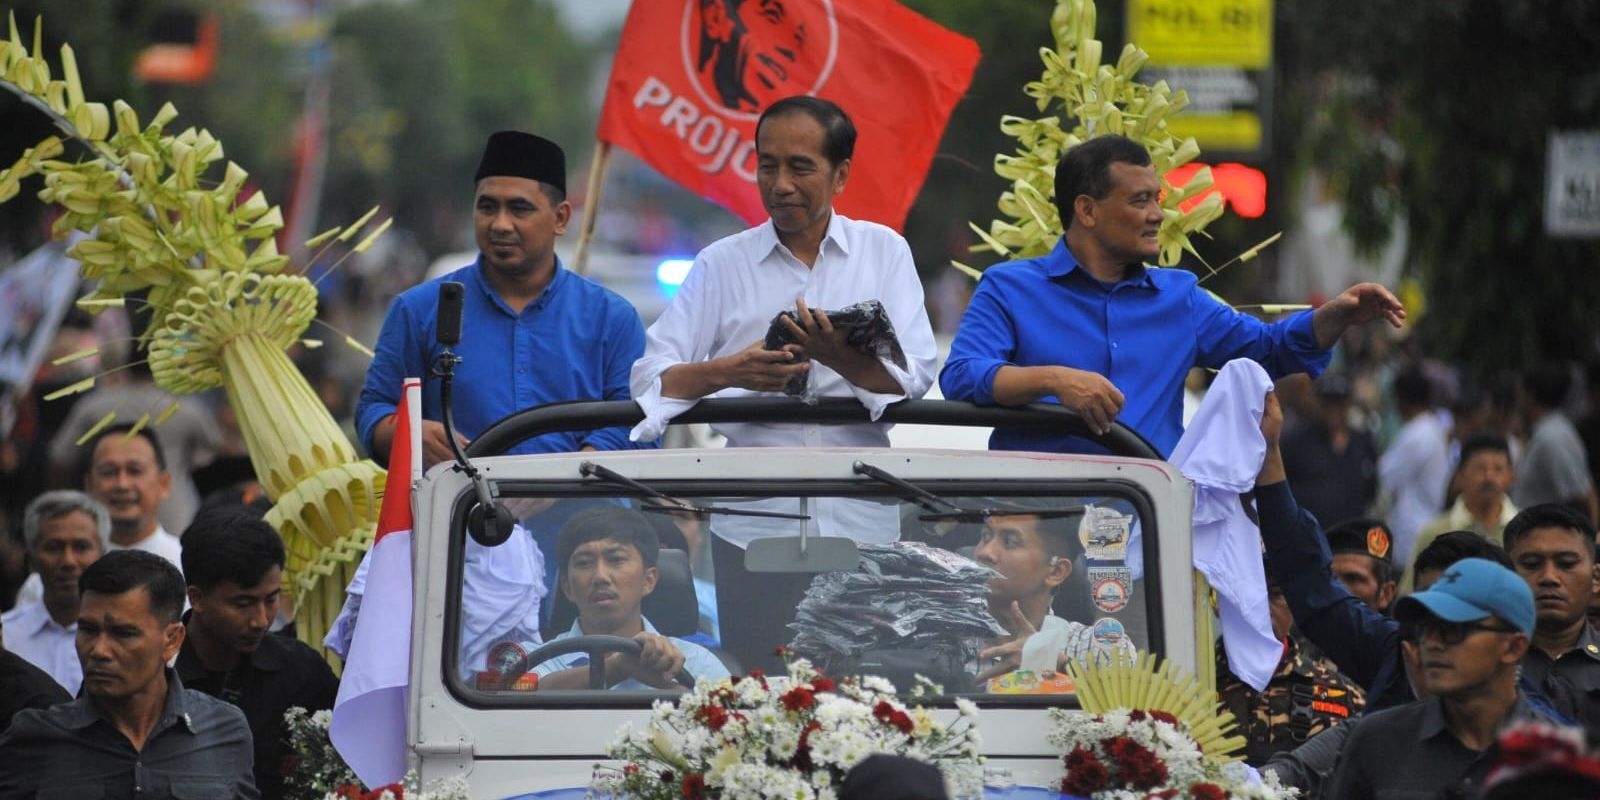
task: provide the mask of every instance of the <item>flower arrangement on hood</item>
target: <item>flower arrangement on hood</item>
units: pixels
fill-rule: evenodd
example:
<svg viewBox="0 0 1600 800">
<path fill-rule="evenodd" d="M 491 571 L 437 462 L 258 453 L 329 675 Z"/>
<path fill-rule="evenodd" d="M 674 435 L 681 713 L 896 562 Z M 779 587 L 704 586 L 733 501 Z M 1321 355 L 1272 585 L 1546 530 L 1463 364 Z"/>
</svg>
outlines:
<svg viewBox="0 0 1600 800">
<path fill-rule="evenodd" d="M 1063 794 L 1100 800 L 1280 800 L 1299 796 L 1296 789 L 1279 786 L 1274 775 L 1254 783 L 1243 764 L 1208 758 L 1182 721 L 1165 711 L 1119 710 L 1096 715 L 1052 709 L 1053 727 L 1048 741 L 1064 750 L 1065 773 L 1059 788 Z"/>
<path fill-rule="evenodd" d="M 1562 727 L 1534 721 L 1517 723 L 1504 731 L 1497 741 L 1498 758 L 1485 783 L 1490 789 L 1542 776 L 1552 781 L 1560 779 L 1574 786 L 1583 785 L 1591 789 L 1600 788 L 1600 751 L 1589 745 L 1581 728 Z"/>
<path fill-rule="evenodd" d="M 325 710 L 312 713 L 301 707 L 290 707 L 284 715 L 286 735 L 291 752 L 284 757 L 280 769 L 285 778 L 284 793 L 285 800 L 466 800 L 470 797 L 469 788 L 464 779 L 456 777 L 432 781 L 425 788 L 414 770 L 408 772 L 400 782 L 365 790 L 359 779 L 340 757 L 327 736 L 332 712 Z"/>
<path fill-rule="evenodd" d="M 975 725 L 977 707 L 969 701 L 957 700 L 957 719 L 947 725 L 926 709 L 902 705 L 891 682 L 877 677 L 828 679 L 804 659 L 790 660 L 786 677 L 770 679 L 757 671 L 740 678 L 701 682 L 675 703 L 656 702 L 650 722 L 640 731 L 628 725 L 606 753 L 624 763 L 619 767 L 597 764 L 591 786 L 594 795 L 642 800 L 745 798 L 785 798 L 789 800 L 822 800 L 835 797 L 848 770 L 875 752 L 916 758 L 940 767 L 953 798 L 974 798 L 982 795 L 982 764 Z"/>
</svg>

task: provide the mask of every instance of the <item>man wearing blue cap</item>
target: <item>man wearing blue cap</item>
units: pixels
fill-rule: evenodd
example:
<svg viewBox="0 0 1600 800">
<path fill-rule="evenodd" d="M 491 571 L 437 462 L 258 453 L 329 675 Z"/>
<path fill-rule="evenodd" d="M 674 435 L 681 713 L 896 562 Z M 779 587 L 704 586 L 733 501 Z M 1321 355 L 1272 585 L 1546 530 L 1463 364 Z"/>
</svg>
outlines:
<svg viewBox="0 0 1600 800">
<path fill-rule="evenodd" d="M 1517 685 L 1518 668 L 1528 649 L 1536 621 L 1533 594 L 1525 581 L 1509 569 L 1484 559 L 1467 559 L 1454 563 L 1428 590 L 1400 599 L 1394 612 L 1413 641 L 1430 698 L 1372 714 L 1351 732 L 1333 774 L 1327 796 L 1345 800 L 1386 797 L 1434 797 L 1443 791 L 1479 785 L 1494 760 L 1487 755 L 1499 732 L 1511 722 L 1529 720 L 1560 724 L 1527 700 Z M 1398 768 L 1394 757 L 1405 753 L 1404 767 Z"/>
</svg>

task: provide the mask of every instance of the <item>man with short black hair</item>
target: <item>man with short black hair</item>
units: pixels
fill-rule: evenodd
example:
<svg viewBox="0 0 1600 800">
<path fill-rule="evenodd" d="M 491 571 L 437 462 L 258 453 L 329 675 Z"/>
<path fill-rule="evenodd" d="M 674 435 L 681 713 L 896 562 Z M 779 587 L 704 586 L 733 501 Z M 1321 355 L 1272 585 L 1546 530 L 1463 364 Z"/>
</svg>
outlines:
<svg viewBox="0 0 1600 800">
<path fill-rule="evenodd" d="M 1413 551 L 1418 553 L 1442 533 L 1458 530 L 1470 530 L 1498 544 L 1503 544 L 1502 535 L 1505 527 L 1518 511 L 1506 495 L 1512 483 L 1511 451 L 1505 438 L 1493 433 L 1475 433 L 1467 436 L 1461 443 L 1458 462 L 1452 480 L 1452 487 L 1457 497 L 1451 508 L 1428 524 L 1419 532 Z M 1409 568 L 1402 581 L 1401 592 L 1410 592 L 1413 583 Z"/>
<path fill-rule="evenodd" d="M 1595 527 L 1580 513 L 1564 505 L 1546 504 L 1529 508 L 1515 516 L 1505 529 L 1506 548 L 1516 570 L 1534 592 L 1537 617 L 1531 648 L 1523 664 L 1523 677 L 1541 688 L 1557 710 L 1588 726 L 1600 726 L 1600 637 L 1586 615 L 1600 572 L 1595 559 Z"/>
<path fill-rule="evenodd" d="M 1397 584 L 1394 566 L 1391 559 L 1392 539 L 1386 526 L 1379 519 L 1362 518 L 1345 521 L 1325 530 L 1332 556 L 1331 569 L 1348 590 L 1375 612 L 1387 613 L 1397 594 Z"/>
<path fill-rule="evenodd" d="M 1333 773 L 1327 796 L 1347 800 L 1396 797 L 1434 797 L 1447 790 L 1472 789 L 1482 781 L 1493 761 L 1489 754 L 1499 732 L 1511 722 L 1530 720 L 1557 722 L 1527 700 L 1517 686 L 1517 673 L 1534 630 L 1534 598 L 1526 583 L 1510 570 L 1487 560 L 1467 559 L 1452 565 L 1429 590 L 1400 599 L 1395 608 L 1397 619 L 1409 627 L 1416 641 L 1430 699 L 1374 713 L 1350 732 Z M 1398 753 L 1406 754 L 1405 769 L 1397 769 L 1394 759 Z"/>
<path fill-rule="evenodd" d="M 177 655 L 186 633 L 180 619 L 184 598 L 183 577 L 171 563 L 152 553 L 120 550 L 106 554 L 87 569 L 80 580 L 82 598 L 76 645 L 85 676 L 79 698 L 47 709 L 21 711 L 0 738 L 0 798 L 71 797 L 259 797 L 252 778 L 251 736 L 243 715 L 237 708 L 186 687 L 166 664 Z"/>
<path fill-rule="evenodd" d="M 1600 518 L 1600 502 L 1591 478 L 1587 454 L 1577 429 L 1561 410 L 1572 381 L 1565 363 L 1546 362 L 1534 366 L 1522 375 L 1520 390 L 1520 409 L 1529 437 L 1510 495 L 1523 508 L 1546 503 L 1567 504 L 1587 515 L 1592 522 Z"/>
<path fill-rule="evenodd" d="M 103 505 L 79 491 L 58 490 L 40 495 L 28 504 L 24 517 L 24 539 L 43 593 L 39 599 L 21 601 L 3 616 L 5 649 L 49 673 L 69 694 L 76 694 L 83 678 L 75 644 L 80 603 L 79 578 L 108 548 L 111 523 Z"/>
<path fill-rule="evenodd" d="M 965 313 L 939 380 L 946 398 L 989 404 L 1020 405 L 1038 401 L 1059 403 L 1079 414 L 1091 429 L 1104 432 L 1117 419 L 1144 435 L 1163 456 L 1172 452 L 1182 433 L 1183 382 L 1192 366 L 1218 367 L 1235 358 L 1254 358 L 1275 378 L 1299 372 L 1318 374 L 1329 364 L 1332 347 L 1347 328 L 1384 318 L 1398 328 L 1406 312 L 1386 288 L 1374 283 L 1358 283 L 1318 308 L 1269 325 L 1228 307 L 1199 287 L 1195 272 L 1146 266 L 1161 254 L 1161 181 L 1144 146 L 1125 137 L 1105 134 L 1066 150 L 1055 170 L 1055 200 L 1065 232 L 1049 255 L 987 268 Z M 1066 436 L 999 426 L 990 439 L 990 448 L 1047 451 L 1082 449 L 1082 444 Z"/>
<path fill-rule="evenodd" d="M 280 797 L 283 791 L 282 759 L 287 751 L 282 720 L 289 707 L 301 707 L 310 712 L 332 709 L 339 682 L 321 656 L 299 640 L 269 633 L 281 595 L 285 554 L 279 534 L 264 520 L 241 509 L 218 508 L 201 511 L 184 534 L 184 572 L 190 609 L 183 617 L 187 634 L 174 666 L 186 686 L 232 704 L 243 710 L 253 736 L 255 782 L 264 799 Z"/>
<path fill-rule="evenodd" d="M 559 589 L 578 608 L 577 618 L 569 630 L 551 639 L 552 643 L 573 637 L 602 635 L 633 639 L 642 646 L 638 654 L 614 652 L 605 655 L 608 689 L 684 689 L 675 679 L 681 669 L 700 681 L 730 677 L 727 668 L 709 650 L 686 640 L 661 635 L 641 611 L 642 599 L 654 591 L 659 574 L 656 564 L 661 549 L 654 528 L 639 512 L 616 506 L 601 506 L 577 512 L 562 529 L 558 543 L 561 562 Z M 529 666 L 539 675 L 539 689 L 580 689 L 589 687 L 588 655 L 578 652 Z"/>
</svg>

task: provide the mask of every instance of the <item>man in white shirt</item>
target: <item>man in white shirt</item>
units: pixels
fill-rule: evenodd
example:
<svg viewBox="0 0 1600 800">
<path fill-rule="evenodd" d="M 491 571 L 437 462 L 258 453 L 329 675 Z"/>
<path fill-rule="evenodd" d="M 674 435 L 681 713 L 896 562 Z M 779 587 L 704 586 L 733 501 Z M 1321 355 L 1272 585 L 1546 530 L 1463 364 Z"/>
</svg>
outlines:
<svg viewBox="0 0 1600 800">
<path fill-rule="evenodd" d="M 181 570 L 181 546 L 178 537 L 168 533 L 159 521 L 160 509 L 171 494 L 172 484 L 161 443 L 154 430 L 145 427 L 132 434 L 133 425 L 115 425 L 100 432 L 85 445 L 91 459 L 83 478 L 86 493 L 104 507 L 110 518 L 110 534 L 104 550 L 136 549 L 153 553 L 167 559 Z M 18 592 L 17 604 L 40 600 L 43 587 L 37 574 L 28 578 Z"/>
<path fill-rule="evenodd" d="M 79 491 L 61 490 L 43 493 L 28 505 L 24 519 L 24 536 L 28 552 L 41 579 L 42 598 L 28 602 L 21 602 L 3 617 L 4 648 L 47 672 L 71 694 L 76 695 L 82 681 L 82 669 L 75 647 L 80 600 L 78 580 L 84 570 L 106 551 L 111 525 L 105 507 Z"/>
<path fill-rule="evenodd" d="M 632 434 L 636 441 L 657 437 L 670 419 L 705 397 L 776 396 L 793 376 L 805 375 L 812 396 L 856 397 L 876 420 L 887 406 L 905 398 L 920 398 L 932 384 L 937 352 L 910 249 L 903 238 L 885 226 L 849 219 L 832 212 L 832 200 L 847 185 L 856 134 L 850 118 L 835 103 L 811 97 L 790 97 L 772 104 L 757 124 L 758 187 L 771 220 L 705 247 L 670 306 L 647 331 L 646 352 L 632 368 L 631 390 L 648 417 Z M 798 534 L 798 526 L 727 519 L 712 522 L 723 643 L 743 659 L 771 652 L 808 581 L 773 581 L 772 573 L 745 580 L 741 549 L 756 537 Z M 731 424 L 716 426 L 732 446 L 888 446 L 887 427 L 867 422 L 853 425 Z M 831 326 L 823 312 L 870 300 L 881 301 L 904 353 L 904 366 L 848 348 L 844 331 Z M 859 541 L 886 542 L 898 539 L 898 516 L 893 506 L 835 502 L 814 509 L 812 523 L 825 535 L 850 535 Z M 762 345 L 772 319 L 785 310 L 793 310 L 800 324 L 786 323 L 797 344 L 770 351 Z M 755 606 L 779 615 L 771 619 L 754 620 Z M 763 602 L 755 604 L 743 589 L 759 592 Z M 754 641 L 744 634 L 763 631 Z"/>
<path fill-rule="evenodd" d="M 1395 563 L 1409 563 L 1417 536 L 1423 527 L 1444 510 L 1444 500 L 1450 477 L 1450 465 L 1446 430 L 1432 409 L 1428 381 L 1420 371 L 1408 370 L 1396 376 L 1393 386 L 1396 403 L 1405 423 L 1379 460 L 1379 476 L 1382 492 L 1389 500 L 1388 525 L 1393 534 Z"/>
</svg>

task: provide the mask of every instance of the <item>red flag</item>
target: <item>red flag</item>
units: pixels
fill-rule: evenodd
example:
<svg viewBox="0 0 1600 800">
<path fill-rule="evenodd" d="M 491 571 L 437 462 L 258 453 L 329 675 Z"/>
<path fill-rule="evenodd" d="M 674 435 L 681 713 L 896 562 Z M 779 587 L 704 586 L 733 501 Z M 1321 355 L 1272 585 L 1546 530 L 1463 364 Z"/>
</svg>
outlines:
<svg viewBox="0 0 1600 800">
<path fill-rule="evenodd" d="M 383 500 L 365 580 L 364 592 L 329 729 L 329 737 L 342 758 L 367 786 L 383 786 L 403 779 L 406 771 L 412 589 L 412 484 L 421 477 L 421 379 L 407 378 L 398 410 Z"/>
<path fill-rule="evenodd" d="M 943 28 L 890 0 L 652 0 L 632 4 L 613 66 L 598 133 L 600 140 L 624 147 L 673 180 L 756 224 L 768 218 L 755 187 L 754 125 L 761 110 L 782 97 L 810 94 L 837 102 L 855 121 L 858 137 L 849 184 L 835 202 L 840 214 L 900 228 L 920 188 L 952 109 L 968 87 L 980 54 L 974 41 Z"/>
</svg>

